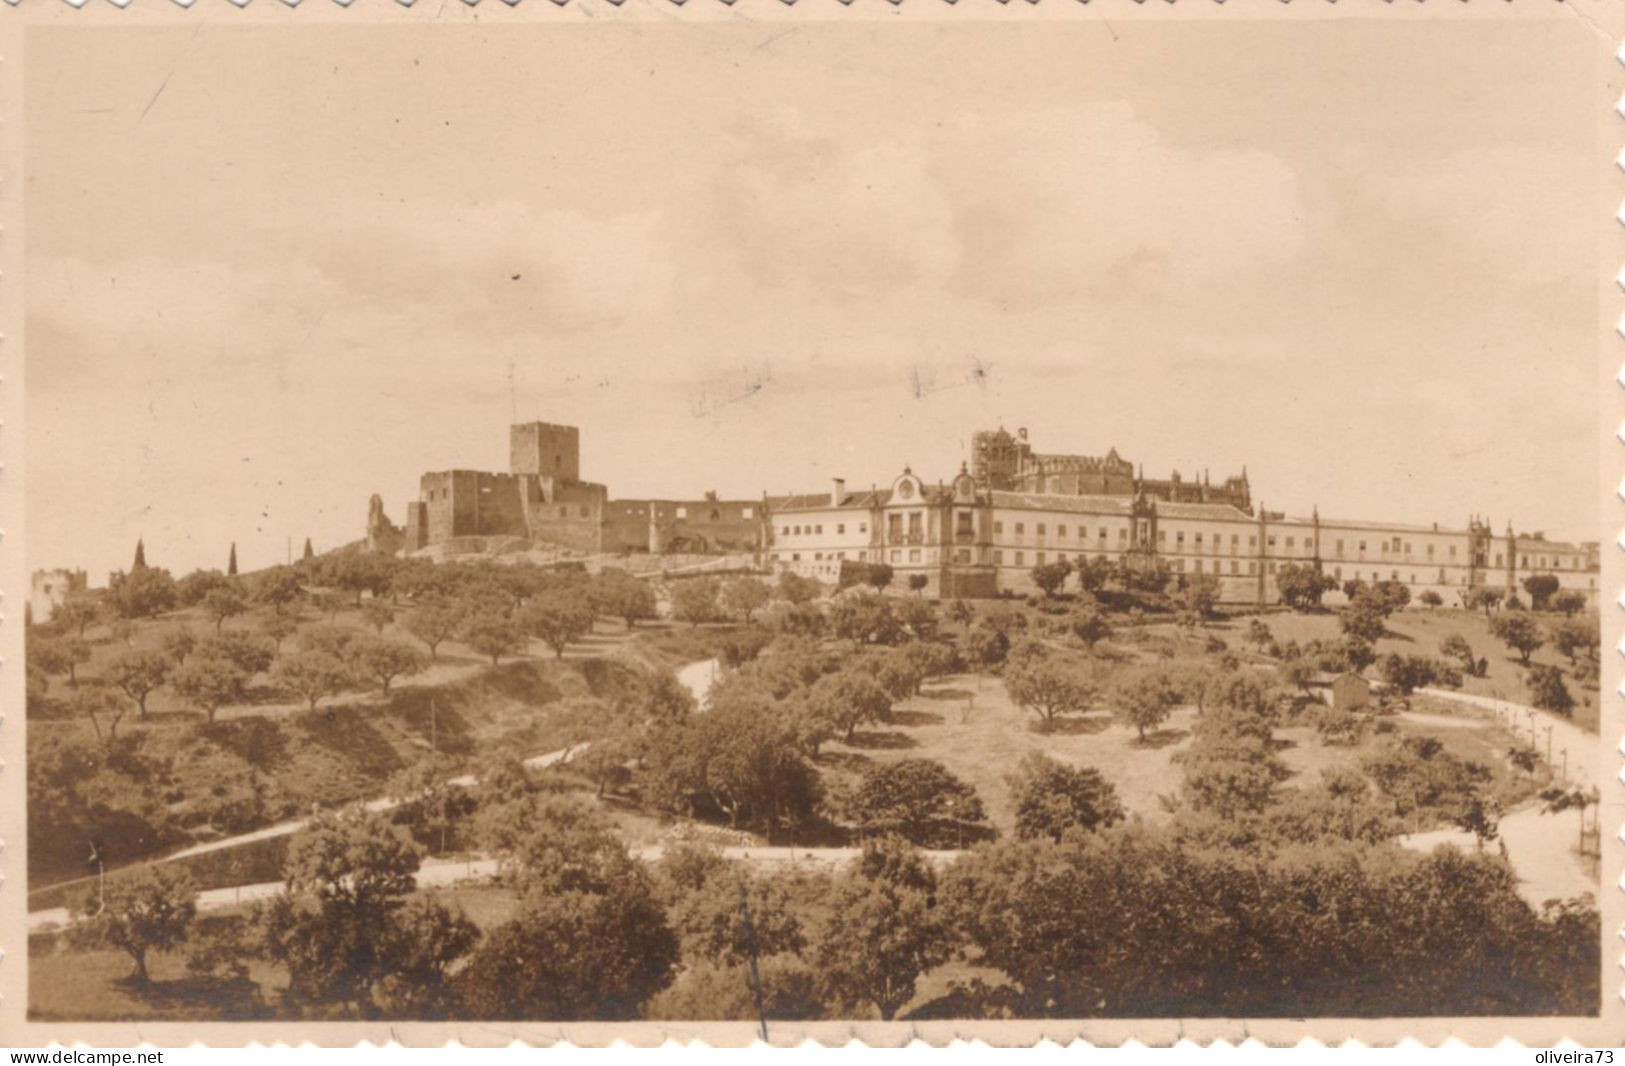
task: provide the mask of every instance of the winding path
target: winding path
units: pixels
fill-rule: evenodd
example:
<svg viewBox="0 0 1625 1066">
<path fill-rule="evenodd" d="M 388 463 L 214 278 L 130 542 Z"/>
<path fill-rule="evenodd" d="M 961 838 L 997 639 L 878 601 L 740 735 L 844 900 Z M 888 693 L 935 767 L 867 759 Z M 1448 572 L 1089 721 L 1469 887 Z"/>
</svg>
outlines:
<svg viewBox="0 0 1625 1066">
<path fill-rule="evenodd" d="M 1518 876 L 1520 895 L 1538 910 L 1546 900 L 1598 894 L 1599 883 L 1579 854 L 1579 811 L 1547 814 L 1538 803 L 1507 814 L 1498 822 L 1499 840 L 1486 846 L 1497 850 L 1504 844 L 1506 855 Z M 1542 759 L 1546 759 L 1549 739 L 1553 772 L 1569 784 L 1596 784 L 1596 769 L 1602 745 L 1600 737 L 1542 711 L 1511 702 L 1456 691 L 1430 688 L 1418 691 L 1427 696 L 1489 712 L 1519 740 L 1529 740 Z M 1476 838 L 1465 830 L 1446 828 L 1398 837 L 1401 845 L 1425 852 L 1447 842 L 1469 852 L 1479 847 Z M 1405 718 L 1444 725 L 1441 715 L 1406 714 Z M 1485 726 L 1487 722 L 1459 719 L 1447 721 L 1456 727 Z"/>
<path fill-rule="evenodd" d="M 1586 869 L 1577 853 L 1579 816 L 1577 811 L 1546 815 L 1539 806 L 1530 806 L 1507 815 L 1499 821 L 1499 834 L 1519 882 L 1519 894 L 1538 911 L 1546 900 L 1598 894 L 1598 882 Z M 1420 851 L 1430 851 L 1441 844 L 1453 844 L 1465 852 L 1475 851 L 1478 843 L 1471 833 L 1457 829 L 1439 829 L 1398 838 L 1401 845 Z M 1498 849 L 1497 842 L 1489 842 L 1486 849 Z"/>
<path fill-rule="evenodd" d="M 821 848 L 733 846 L 719 849 L 724 858 L 768 866 L 831 866 L 851 861 L 861 854 L 860 848 Z M 414 877 L 419 888 L 440 887 L 493 878 L 499 871 L 499 860 L 482 857 L 462 860 L 425 859 Z M 273 898 L 284 891 L 284 882 L 274 881 L 227 887 L 202 891 L 195 897 L 199 912 L 215 911 Z M 37 933 L 63 927 L 71 922 L 67 908 L 60 907 L 29 912 L 28 931 Z M 635 858 L 648 862 L 658 861 L 665 851 L 661 844 L 629 849 Z M 958 851 L 923 851 L 927 860 L 939 866 L 946 865 L 959 855 Z"/>
<path fill-rule="evenodd" d="M 1419 694 L 1489 712 L 1520 739 L 1529 740 L 1542 759 L 1546 759 L 1549 740 L 1552 770 L 1569 783 L 1582 785 L 1598 783 L 1598 753 L 1603 747 L 1600 735 L 1587 732 L 1569 721 L 1537 709 L 1508 701 L 1446 689 L 1426 688 L 1417 690 Z"/>
</svg>

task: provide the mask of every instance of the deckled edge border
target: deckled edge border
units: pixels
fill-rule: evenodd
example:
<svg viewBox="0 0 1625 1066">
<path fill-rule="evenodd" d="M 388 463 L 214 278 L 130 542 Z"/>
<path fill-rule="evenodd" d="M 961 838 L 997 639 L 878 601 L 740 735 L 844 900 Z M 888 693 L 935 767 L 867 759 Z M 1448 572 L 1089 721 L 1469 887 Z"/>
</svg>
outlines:
<svg viewBox="0 0 1625 1066">
<path fill-rule="evenodd" d="M 14 552 L 11 532 L 22 527 L 25 504 L 15 462 L 9 463 L 12 442 L 23 422 L 24 372 L 20 354 L 12 367 L 16 338 L 6 327 L 23 322 L 21 251 L 23 245 L 22 178 L 24 154 L 21 111 L 14 107 L 0 110 L 0 559 L 6 559 L 0 574 L 16 574 L 15 587 L 26 588 L 26 543 L 19 543 Z M 508 1028 L 506 1042 L 498 1034 L 502 1027 L 482 1027 L 485 1031 L 468 1033 L 473 1038 L 466 1043 L 454 1037 L 437 1045 L 417 1043 L 407 1031 L 417 1026 L 385 1027 L 390 1036 L 381 1042 L 360 1037 L 350 1046 L 383 1047 L 393 1046 L 486 1047 L 522 1044 L 528 1047 L 629 1045 L 606 1032 L 603 1038 L 576 1045 L 569 1037 L 611 1027 L 572 1025 L 556 1027 L 541 1024 Z M 865 1046 L 864 1035 L 880 1035 L 877 1029 L 885 1029 L 887 1039 L 875 1040 L 876 1046 L 903 1046 L 923 1042 L 938 1048 L 973 1045 L 991 1046 L 976 1035 L 951 1031 L 963 1023 L 944 1023 L 921 1026 L 878 1026 L 840 1023 L 810 1024 L 802 1043 L 824 1047 Z M 1170 1019 L 1178 1027 L 1171 1038 L 1148 1046 L 1253 1047 L 1282 1046 L 1269 1040 L 1270 1021 L 1222 1020 L 1212 1019 L 1186 1027 Z M 1132 1037 L 1118 1038 L 1113 1034 L 1100 1044 L 1090 1041 L 1087 1030 L 1118 1028 L 1111 1021 L 1081 1020 L 1070 1028 L 1070 1035 L 1061 1041 L 1039 1030 L 1067 1027 L 1064 1019 L 1032 1024 L 1033 1036 L 1021 1046 L 1078 1047 L 1147 1046 Z M 1509 1035 L 1492 1044 L 1470 1045 L 1451 1035 L 1431 1044 L 1407 1035 L 1389 1044 L 1364 1045 L 1352 1036 L 1343 1041 L 1324 1042 L 1310 1035 L 1298 1039 L 1296 1047 L 1380 1046 L 1445 1048 L 1450 1047 L 1526 1047 Z M 17 49 L 0 49 L 0 99 L 21 100 L 23 66 Z M 660 1041 L 638 1039 L 643 1033 L 629 1033 L 631 1046 L 655 1047 L 710 1047 L 699 1033 L 682 1034 L 686 1026 L 659 1025 L 665 1037 Z M 22 832 L 21 805 L 10 803 L 11 811 L 0 810 L 0 900 L 8 896 L 6 875 L 9 859 L 6 831 Z M 22 654 L 21 634 L 15 625 L 7 596 L 11 589 L 0 583 L 0 649 L 15 647 Z M 0 927 L 0 1023 L 9 1015 L 21 1019 L 7 1000 L 10 973 L 17 969 L 9 957 Z M 1615 487 L 1615 523 L 1620 529 L 1614 544 L 1625 560 L 1625 520 L 1618 508 L 1625 503 L 1625 476 Z M 22 791 L 4 758 L 0 758 L 0 796 Z M 344 1046 L 306 1040 L 296 1043 L 277 1040 L 265 1043 L 249 1038 L 245 1046 L 327 1047 Z M 0 699 L 0 753 L 18 727 L 6 728 L 11 709 Z M 1615 392 L 1611 408 L 1618 424 L 1613 436 L 1617 445 L 1625 446 L 1625 420 L 1620 420 L 1620 396 Z M 1615 308 L 1625 293 L 1625 264 L 1612 276 Z M 1227 0 L 1160 0 L 1170 7 L 1180 3 L 1221 9 Z M 1625 785 L 1625 736 L 1614 749 L 1623 762 L 1610 787 Z M 1614 600 L 1616 627 L 1625 617 L 1625 584 L 1621 586 Z M 1613 231 L 1616 247 L 1625 231 L 1625 201 L 1620 202 L 1614 218 L 1620 229 Z M 1336 5 L 1340 0 L 1275 0 L 1281 5 L 1317 6 L 1321 3 Z M 1625 975 L 1625 947 L 1616 946 L 1614 961 L 1616 976 Z M 1564 7 L 1589 24 L 1591 20 L 1577 10 L 1576 0 L 1545 0 Z M 8 682 L 15 671 L 5 669 L 12 665 L 0 650 L 0 681 Z M 578 10 L 604 1 L 618 9 L 626 0 L 577 0 Z M 1625 341 L 1625 310 L 1621 311 L 1613 327 L 1619 339 Z M 1625 706 L 1625 677 L 1614 688 L 1616 706 Z M 1625 94 L 1614 103 L 1615 120 L 1625 121 Z M 1621 360 L 1613 382 L 1625 391 L 1625 359 Z M 1621 40 L 1612 57 L 1625 69 L 1625 39 Z M 1625 631 L 1614 644 L 1619 662 L 1625 662 Z M 418 0 L 395 0 L 386 10 L 410 9 Z M 1379 14 L 1400 0 L 1369 0 Z M 1615 167 L 1625 173 L 1625 145 L 1615 155 Z M 62 0 L 75 10 L 84 10 L 91 0 Z M 1625 868 L 1613 883 L 1616 890 L 1625 895 Z M 133 0 L 106 0 L 118 10 L 128 9 Z M 27 11 L 22 0 L 3 0 L 12 10 Z M 253 0 L 225 0 L 236 9 L 246 9 Z M 1625 1004 L 1625 980 L 1616 987 L 1616 1000 Z M 171 0 L 182 9 L 191 9 L 197 0 Z M 1625 822 L 1615 832 L 1614 842 L 1625 842 Z M 280 0 L 287 9 L 297 9 L 304 0 Z M 355 0 L 331 0 L 339 8 L 350 9 Z M 1614 932 L 1617 942 L 1625 942 L 1625 923 Z M 657 1023 L 633 1024 L 636 1030 L 652 1030 Z M 504 5 L 515 9 L 523 0 L 499 0 Z M 715 1046 L 742 1046 L 746 1040 L 721 1042 Z M 1488 3 L 1492 0 L 1459 0 L 1460 4 Z M 481 0 L 460 0 L 470 10 Z M 1610 718 L 1605 705 L 1602 726 L 1607 729 Z M 549 0 L 554 5 L 563 8 L 571 0 Z M 1201 1030 L 1224 1030 L 1233 1036 L 1210 1032 L 1204 1037 Z M 786 7 L 794 6 L 799 0 L 776 0 Z M 726 7 L 733 8 L 739 0 L 719 0 Z M 836 0 L 841 7 L 849 7 L 855 0 Z M 49 0 L 30 0 L 29 6 L 44 5 Z M 666 0 L 680 8 L 689 0 Z M 1014 0 L 994 0 L 1001 6 L 1010 6 Z M 1108 6 L 1109 0 L 1094 0 L 1099 8 Z M 885 0 L 889 5 L 900 6 L 904 0 Z M 1149 0 L 1131 0 L 1134 5 L 1146 5 Z M 1625 807 L 1616 792 L 1615 807 Z M 1601 908 L 1603 921 L 1607 922 L 1607 908 Z M 142 1041 L 141 1047 L 163 1047 Z M 9 1043 L 0 1032 L 0 1046 Z M 1025 0 L 1026 4 L 1037 5 L 1041 0 Z M 95 1046 L 76 1041 L 75 1047 Z M 942 0 L 950 6 L 961 0 Z M 1092 0 L 1074 0 L 1087 6 Z M 532 8 L 549 9 L 538 2 Z M 1441 1019 L 1415 1019 L 1423 1023 Z M 441 1024 L 424 1026 L 441 1030 Z M 1430 0 L 1412 0 L 1420 5 Z M 374 0 L 381 7 L 386 0 Z"/>
</svg>

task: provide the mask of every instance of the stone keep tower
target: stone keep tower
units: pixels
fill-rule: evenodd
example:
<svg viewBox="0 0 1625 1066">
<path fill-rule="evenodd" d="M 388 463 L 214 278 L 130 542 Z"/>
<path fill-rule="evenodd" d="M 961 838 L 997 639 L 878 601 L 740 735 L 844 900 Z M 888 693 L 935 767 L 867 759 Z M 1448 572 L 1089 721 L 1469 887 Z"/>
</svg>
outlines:
<svg viewBox="0 0 1625 1066">
<path fill-rule="evenodd" d="M 510 473 L 517 475 L 530 475 L 563 482 L 580 481 L 580 457 L 579 430 L 575 427 L 536 422 L 511 425 L 510 430 Z"/>
</svg>

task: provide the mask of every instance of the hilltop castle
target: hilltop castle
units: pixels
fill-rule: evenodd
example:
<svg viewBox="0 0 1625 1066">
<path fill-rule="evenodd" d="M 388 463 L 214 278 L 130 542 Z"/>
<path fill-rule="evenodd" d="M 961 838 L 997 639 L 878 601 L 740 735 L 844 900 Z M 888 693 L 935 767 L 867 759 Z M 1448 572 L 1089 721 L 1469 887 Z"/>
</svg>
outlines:
<svg viewBox="0 0 1625 1066">
<path fill-rule="evenodd" d="M 404 531 L 390 525 L 376 496 L 369 510 L 368 543 L 373 549 L 414 551 L 463 538 L 524 538 L 587 554 L 756 552 L 761 546 L 760 501 L 723 500 L 709 492 L 696 499 L 610 499 L 606 485 L 582 479 L 579 430 L 572 426 L 534 422 L 510 425 L 508 473 L 456 469 L 422 474 L 418 498 L 408 504 Z"/>
<path fill-rule="evenodd" d="M 1529 574 L 1552 574 L 1563 588 L 1597 599 L 1599 544 L 1550 541 L 1539 533 L 1496 532 L 1479 516 L 1458 527 L 1324 519 L 1317 510 L 1295 517 L 1254 505 L 1246 471 L 1213 485 L 1209 478 L 1147 480 L 1113 449 L 1101 457 L 1034 453 L 1025 431 L 982 431 L 973 436 L 972 458 L 949 483 L 927 481 L 906 467 L 886 488 L 851 491 L 837 478 L 828 492 L 726 501 L 709 492 L 699 498 L 612 500 L 605 485 L 581 479 L 579 431 L 574 427 L 535 422 L 510 426 L 509 473 L 451 470 L 423 474 L 403 531 L 389 523 L 376 496 L 369 510 L 368 543 L 373 549 L 414 551 L 467 538 L 523 538 L 584 554 L 673 553 L 750 554 L 760 566 L 834 581 L 850 563 L 886 563 L 903 578 L 923 574 L 929 595 L 992 596 L 1004 591 L 1030 591 L 1032 567 L 1062 560 L 1077 564 L 1095 560 L 1168 572 L 1177 582 L 1198 574 L 1216 577 L 1223 601 L 1264 604 L 1279 600 L 1274 578 L 1282 565 L 1313 566 L 1338 579 L 1395 580 L 1458 605 L 1469 588 L 1491 586 L 1515 593 Z"/>
</svg>

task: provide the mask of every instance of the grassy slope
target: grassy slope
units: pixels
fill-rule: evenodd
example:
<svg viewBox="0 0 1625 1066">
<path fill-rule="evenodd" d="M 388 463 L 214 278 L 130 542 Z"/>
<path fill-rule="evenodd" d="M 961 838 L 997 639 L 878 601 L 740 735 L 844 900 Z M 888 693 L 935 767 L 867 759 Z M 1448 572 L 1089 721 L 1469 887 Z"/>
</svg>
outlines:
<svg viewBox="0 0 1625 1066">
<path fill-rule="evenodd" d="M 1523 680 L 1524 668 L 1515 654 L 1490 635 L 1484 614 L 1453 609 L 1412 608 L 1397 613 L 1389 619 L 1389 633 L 1375 646 L 1379 655 L 1396 653 L 1438 657 L 1440 644 L 1450 635 L 1462 635 L 1478 656 L 1489 661 L 1486 678 L 1465 678 L 1462 691 L 1524 704 L 1531 702 Z M 1278 641 L 1297 640 L 1300 644 L 1312 639 L 1336 639 L 1341 635 L 1336 614 L 1275 613 L 1262 617 Z M 1596 683 L 1584 687 L 1570 680 L 1569 686 L 1576 702 L 1573 721 L 1591 733 L 1598 729 L 1599 699 Z M 1243 646 L 1241 636 L 1249 619 L 1243 618 L 1211 627 L 1238 649 Z M 1568 677 L 1568 659 L 1549 646 L 1535 651 L 1532 661 L 1560 667 Z M 1542 627 L 1548 626 L 1560 616 L 1538 613 L 1533 616 Z"/>
<path fill-rule="evenodd" d="M 978 791 L 993 826 L 1007 834 L 1015 825 L 1006 776 L 1027 752 L 1037 751 L 1073 765 L 1093 767 L 1112 783 L 1129 813 L 1154 822 L 1169 818 L 1158 797 L 1177 795 L 1182 773 L 1173 756 L 1188 747 L 1195 709 L 1181 708 L 1141 746 L 1133 729 L 1114 722 L 1109 713 L 1100 712 L 1061 721 L 1049 735 L 1034 731 L 1036 716 L 1013 705 L 998 679 L 959 675 L 928 686 L 920 697 L 899 703 L 893 724 L 857 731 L 852 745 L 827 744 L 822 768 L 827 774 L 855 776 L 870 764 L 912 757 L 938 760 Z M 1451 707 L 1421 707 L 1417 709 L 1450 715 L 1464 724 L 1460 729 L 1436 728 L 1400 721 L 1400 731 L 1438 736 L 1453 753 L 1490 765 L 1497 775 L 1496 792 L 1507 803 L 1526 795 L 1528 784 L 1506 769 L 1504 756 L 1511 739 L 1503 730 Z M 1379 739 L 1371 733 L 1359 747 L 1324 744 L 1311 726 L 1290 726 L 1276 730 L 1284 762 L 1295 773 L 1286 786 L 1314 785 L 1324 768 L 1354 765 Z"/>
</svg>

